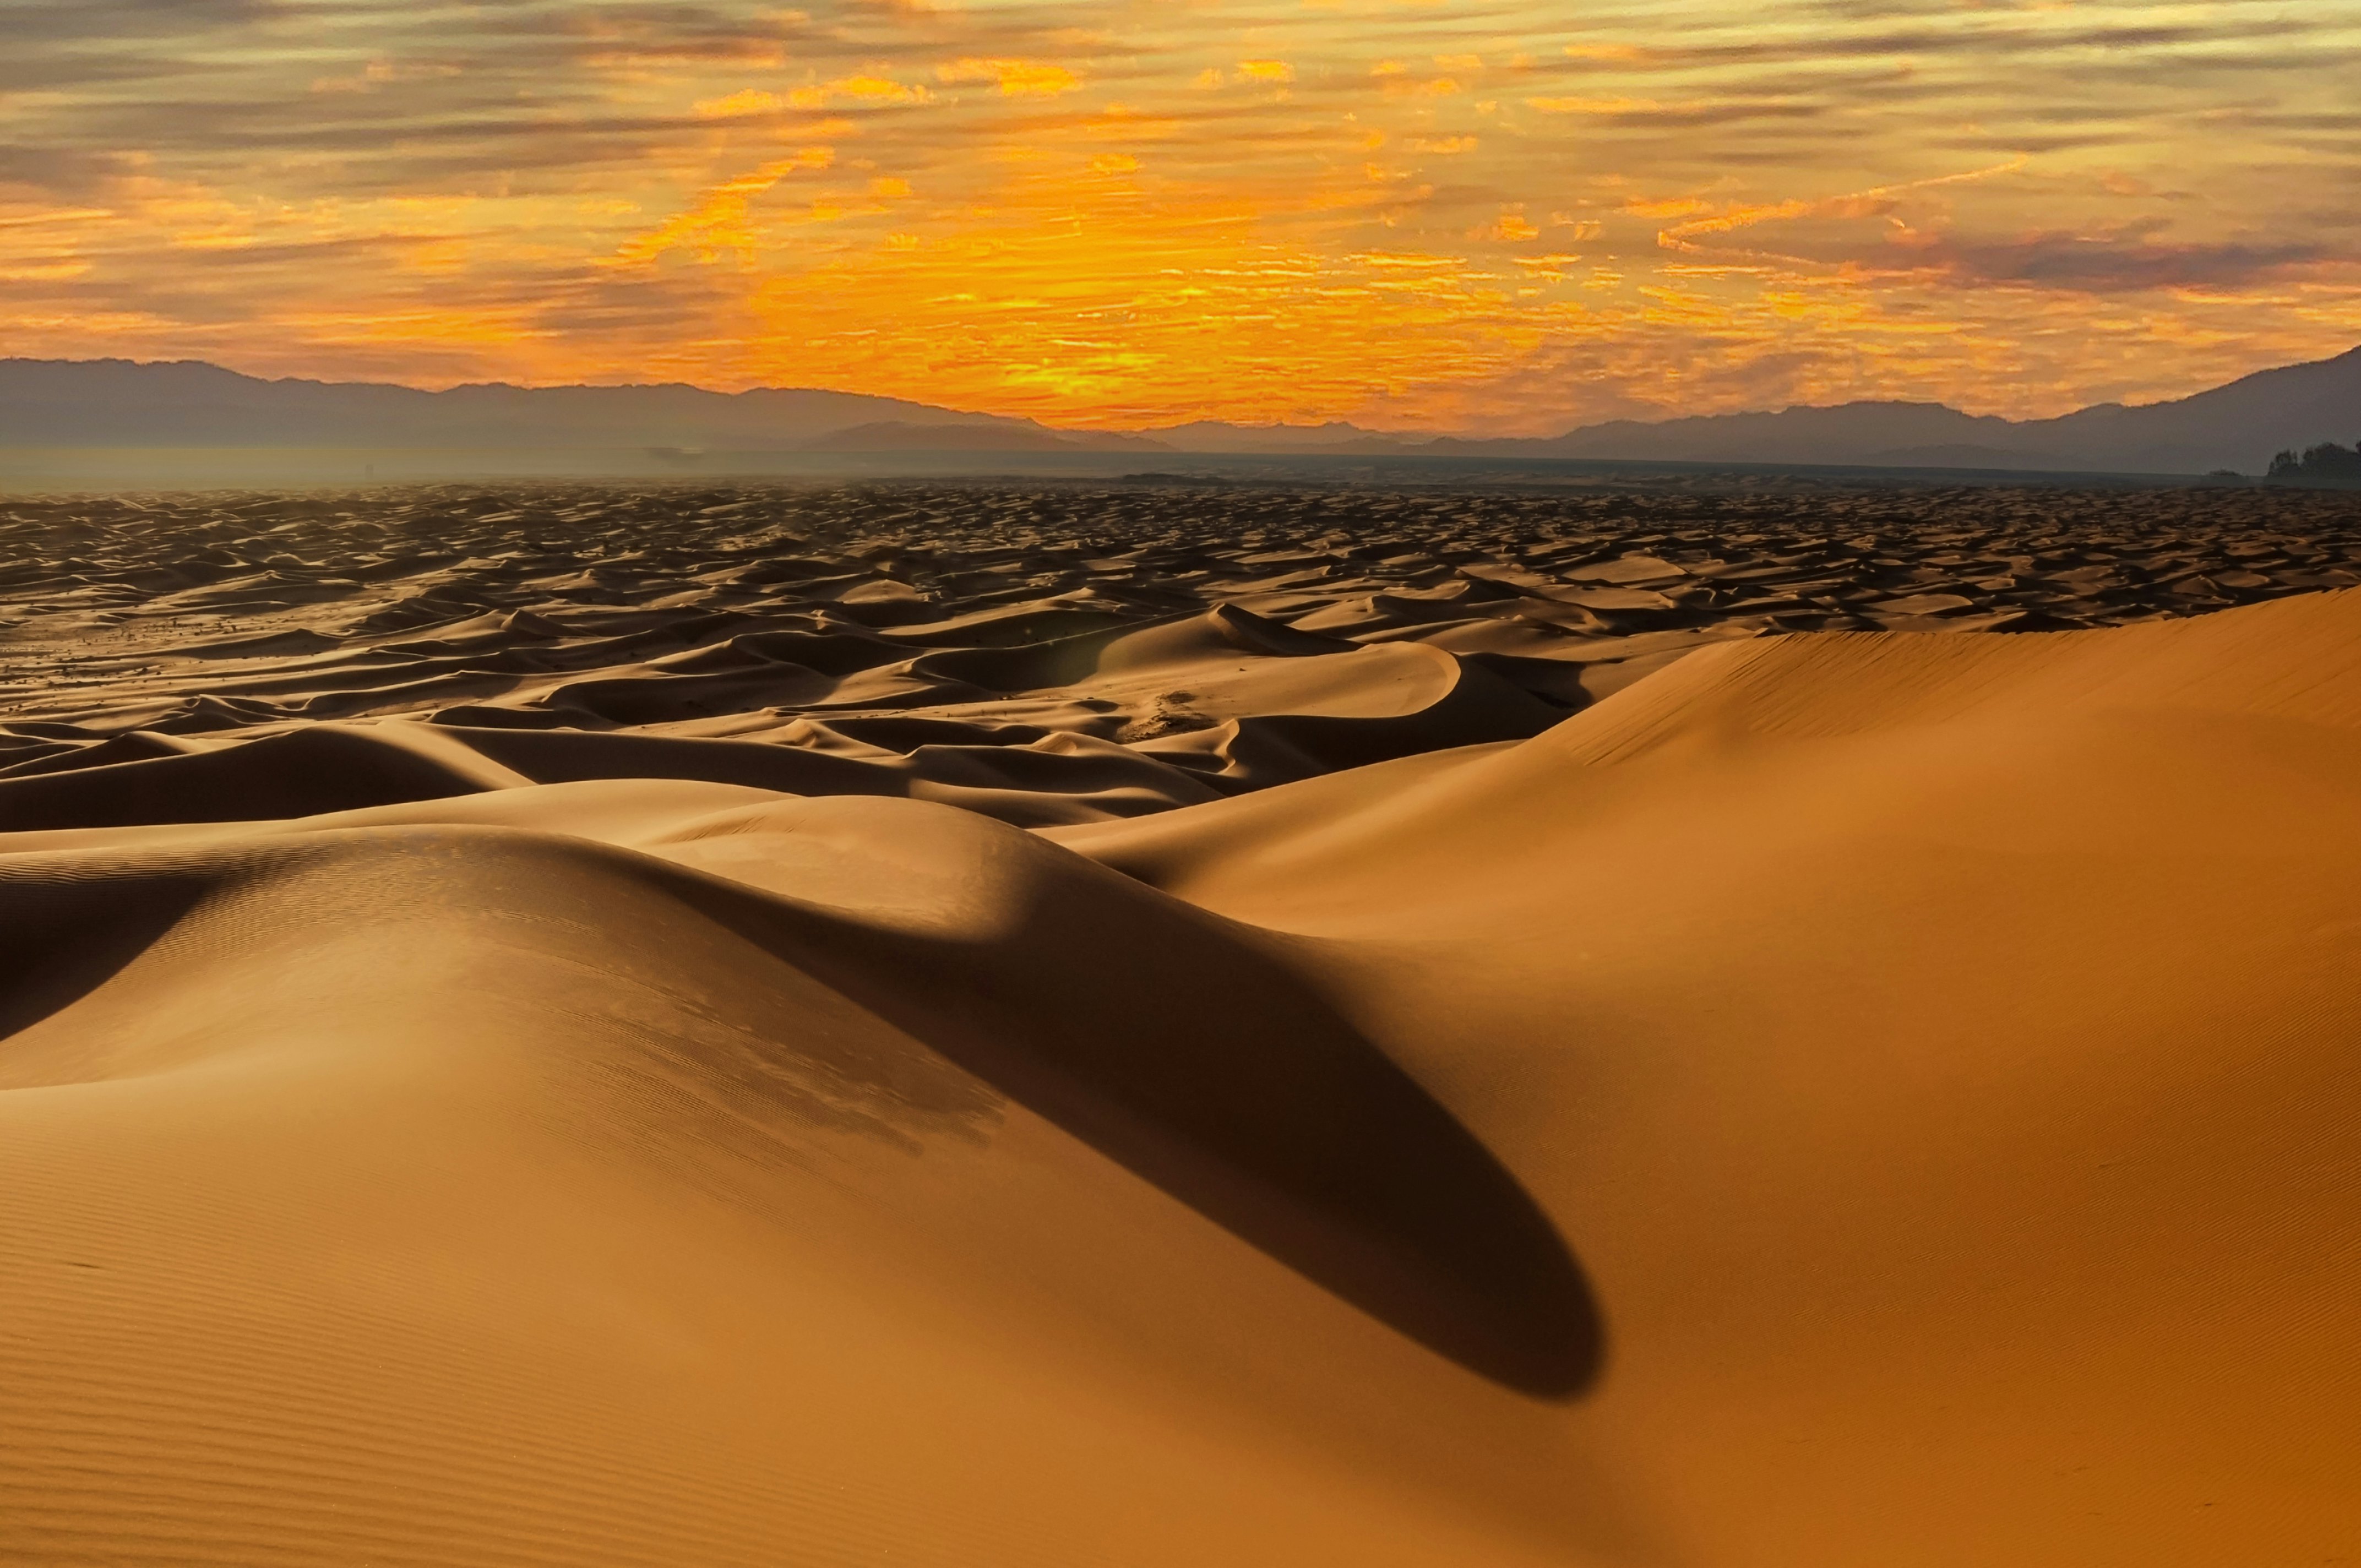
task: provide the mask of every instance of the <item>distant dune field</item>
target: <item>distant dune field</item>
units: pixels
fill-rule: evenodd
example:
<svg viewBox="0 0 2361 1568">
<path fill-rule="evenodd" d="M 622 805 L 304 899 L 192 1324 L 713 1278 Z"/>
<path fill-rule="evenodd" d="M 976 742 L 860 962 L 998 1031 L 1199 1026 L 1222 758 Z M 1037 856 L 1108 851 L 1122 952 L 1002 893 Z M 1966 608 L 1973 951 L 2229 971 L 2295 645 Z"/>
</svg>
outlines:
<svg viewBox="0 0 2361 1568">
<path fill-rule="evenodd" d="M 1707 1568 L 2213 1568 L 2345 1562 L 2361 1526 L 2361 499 L 2264 490 L 1937 490 L 1703 482 L 1565 493 L 1148 486 L 412 489 L 0 502 L 0 1559 L 11 1563 L 1686 1565 Z"/>
</svg>

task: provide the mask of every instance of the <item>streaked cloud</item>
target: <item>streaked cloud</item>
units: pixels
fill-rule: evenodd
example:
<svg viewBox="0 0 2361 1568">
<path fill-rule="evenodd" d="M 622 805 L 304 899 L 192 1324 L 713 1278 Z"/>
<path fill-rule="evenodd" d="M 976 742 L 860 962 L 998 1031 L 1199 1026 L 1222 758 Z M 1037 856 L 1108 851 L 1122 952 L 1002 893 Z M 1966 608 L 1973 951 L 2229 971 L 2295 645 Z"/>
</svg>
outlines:
<svg viewBox="0 0 2361 1568">
<path fill-rule="evenodd" d="M 1045 60 L 998 58 L 989 59 L 963 58 L 938 67 L 935 72 L 941 81 L 953 83 L 984 82 L 995 83 L 1003 95 L 1054 97 L 1078 89 L 1083 84 L 1080 76 L 1066 66 Z"/>
<path fill-rule="evenodd" d="M 1510 0 L 1477 7 L 1346 0 L 1295 7 L 915 0 L 510 0 L 493 6 L 349 0 L 16 0 L 0 6 L 0 352 L 205 357 L 263 373 L 828 385 L 1106 425 L 1206 415 L 1548 430 L 1599 415 L 1873 396 L 1940 398 L 1980 411 L 2047 412 L 2098 398 L 2156 398 L 2361 340 L 2361 2 L 1616 0 L 1597 8 Z"/>
<path fill-rule="evenodd" d="M 2334 257 L 2315 241 L 2283 242 L 2261 238 L 2214 243 L 2173 243 L 2137 235 L 2045 233 L 1997 243 L 1959 244 L 1945 239 L 1905 249 L 1898 259 L 1915 269 L 1931 269 L 1951 282 L 2109 294 L 2170 291 L 2249 289 L 2303 275 Z"/>
</svg>

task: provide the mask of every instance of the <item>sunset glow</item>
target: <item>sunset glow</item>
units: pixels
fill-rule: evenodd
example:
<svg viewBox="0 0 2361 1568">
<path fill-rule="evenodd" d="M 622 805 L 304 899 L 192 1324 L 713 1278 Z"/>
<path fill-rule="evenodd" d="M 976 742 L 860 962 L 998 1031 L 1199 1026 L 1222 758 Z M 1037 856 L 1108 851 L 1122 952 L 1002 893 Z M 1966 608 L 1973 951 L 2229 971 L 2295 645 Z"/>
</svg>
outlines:
<svg viewBox="0 0 2361 1568">
<path fill-rule="evenodd" d="M 1547 434 L 1588 419 L 1899 396 L 2019 416 L 2177 395 L 2361 339 L 2361 5 L 1925 0 L 1640 0 L 1602 7 L 1521 3 L 1046 4 L 819 0 L 802 11 L 730 0 L 302 5 L 291 0 L 16 6 L 0 178 L 0 353 L 203 358 L 253 373 L 447 384 L 474 379 L 820 386 L 1112 428 L 1208 417 Z"/>
</svg>

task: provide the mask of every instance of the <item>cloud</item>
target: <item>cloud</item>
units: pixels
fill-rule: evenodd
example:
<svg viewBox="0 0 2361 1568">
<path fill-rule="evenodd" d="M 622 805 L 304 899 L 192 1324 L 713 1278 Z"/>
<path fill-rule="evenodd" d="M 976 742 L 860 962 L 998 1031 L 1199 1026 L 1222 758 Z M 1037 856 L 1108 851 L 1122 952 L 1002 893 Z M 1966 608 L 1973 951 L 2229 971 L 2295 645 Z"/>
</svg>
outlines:
<svg viewBox="0 0 2361 1568">
<path fill-rule="evenodd" d="M 284 371 L 591 379 L 805 380 L 1066 419 L 1193 414 L 1555 422 L 1583 411 L 1828 392 L 1933 396 L 2026 412 L 2094 390 L 2151 396 L 2235 368 L 2223 341 L 2301 358 L 2361 337 L 2361 16 L 2349 6 L 1961 4 L 1942 0 L 1618 0 L 1612 8 L 1493 0 L 1481 8 L 1380 2 L 1257 8 L 1250 20 L 1198 7 L 842 0 L 520 0 L 446 7 L 353 0 L 12 0 L 0 62 L 0 352 L 197 354 Z"/>
<path fill-rule="evenodd" d="M 2324 262 L 2354 261 L 2354 255 L 2317 242 L 2173 242 L 2050 232 L 2011 240 L 1960 243 L 1948 240 L 1904 252 L 1905 266 L 1939 270 L 1952 282 L 1980 286 L 2029 286 L 2044 290 L 2110 294 L 2167 290 L 2240 288 L 2273 280 Z"/>
<path fill-rule="evenodd" d="M 1541 96 L 1524 100 L 1527 106 L 1547 115 L 1622 115 L 1662 113 L 1664 106 L 1654 100 L 1626 97 L 1597 98 Z"/>
<path fill-rule="evenodd" d="M 788 94 L 788 102 L 797 108 L 818 108 L 843 102 L 869 104 L 919 104 L 928 101 L 929 92 L 924 84 L 906 84 L 889 78 L 872 74 L 849 75 L 814 87 L 796 89 Z"/>
<path fill-rule="evenodd" d="M 2321 25 L 2279 16 L 2216 18 L 2174 23 L 2060 24 L 2056 18 L 2073 15 L 2062 8 L 2026 12 L 2020 19 L 1993 24 L 1989 14 L 1947 2 L 1922 14 L 1941 16 L 1947 24 L 1852 32 L 1826 28 L 1762 37 L 1769 29 L 1749 28 L 1729 40 L 1567 46 L 1563 57 L 1587 69 L 1660 71 L 1765 63 L 1842 61 L 1888 58 L 1966 55 L 2003 60 L 2032 56 L 2111 56 L 2129 60 L 2170 54 L 2179 65 L 2198 49 L 2218 49 L 2226 43 L 2275 40 L 2283 44 L 2323 35 Z M 1881 21 L 1893 13 L 1876 13 L 1867 18 Z"/>
<path fill-rule="evenodd" d="M 936 68 L 938 78 L 946 82 L 993 82 L 1003 95 L 1054 97 L 1081 88 L 1082 80 L 1068 68 L 1058 64 L 1030 60 L 966 58 Z"/>
<path fill-rule="evenodd" d="M 786 108 L 786 101 L 775 93 L 763 90 L 742 89 L 722 97 L 698 101 L 694 105 L 695 114 L 706 118 L 731 118 L 772 115 Z"/>
<path fill-rule="evenodd" d="M 932 94 L 924 83 L 907 84 L 877 75 L 853 75 L 792 89 L 784 94 L 759 89 L 743 89 L 721 97 L 698 101 L 693 105 L 695 114 L 708 119 L 765 116 L 790 111 L 815 111 L 840 105 L 874 106 L 926 104 Z"/>
<path fill-rule="evenodd" d="M 104 42 L 155 38 L 180 38 L 205 36 L 293 17 L 302 8 L 291 0 L 19 0 L 9 7 L 7 30 L 12 42 L 20 47 L 65 42 Z"/>
<path fill-rule="evenodd" d="M 834 160 L 833 148 L 813 147 L 765 163 L 701 192 L 694 204 L 621 245 L 615 258 L 623 264 L 645 264 L 672 250 L 687 249 L 702 260 L 711 261 L 729 252 L 749 258 L 760 241 L 751 217 L 752 204 L 795 171 L 827 169 Z"/>
</svg>

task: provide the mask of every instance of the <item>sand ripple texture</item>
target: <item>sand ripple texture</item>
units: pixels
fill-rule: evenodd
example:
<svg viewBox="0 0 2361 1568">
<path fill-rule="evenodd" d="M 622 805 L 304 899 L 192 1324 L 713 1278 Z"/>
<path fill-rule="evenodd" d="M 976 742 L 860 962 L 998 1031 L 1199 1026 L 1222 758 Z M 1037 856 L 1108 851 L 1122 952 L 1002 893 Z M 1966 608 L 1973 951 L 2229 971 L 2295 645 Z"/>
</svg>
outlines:
<svg viewBox="0 0 2361 1568">
<path fill-rule="evenodd" d="M 2205 1568 L 2348 1560 L 2361 1519 L 2361 522 L 2350 499 L 2246 490 L 1868 490 L 1792 483 L 1539 493 L 1120 486 L 400 492 L 7 503 L 0 902 L 0 1562 L 31 1564 L 1238 1564 Z"/>
<path fill-rule="evenodd" d="M 0 574 L 0 828 L 142 821 L 159 790 L 195 817 L 291 815 L 508 784 L 625 776 L 702 779 L 808 795 L 871 794 L 941 800 L 1027 827 L 1137 815 L 1438 748 L 1524 739 L 1698 646 L 1795 630 L 2021 631 L 2134 622 L 2361 581 L 2361 534 L 2341 499 L 2261 491 L 1784 490 L 1764 494 L 1641 489 L 1590 496 L 1127 488 L 906 488 L 795 491 L 409 490 L 339 499 L 273 496 L 13 503 L 0 517 L 9 556 Z"/>
</svg>

